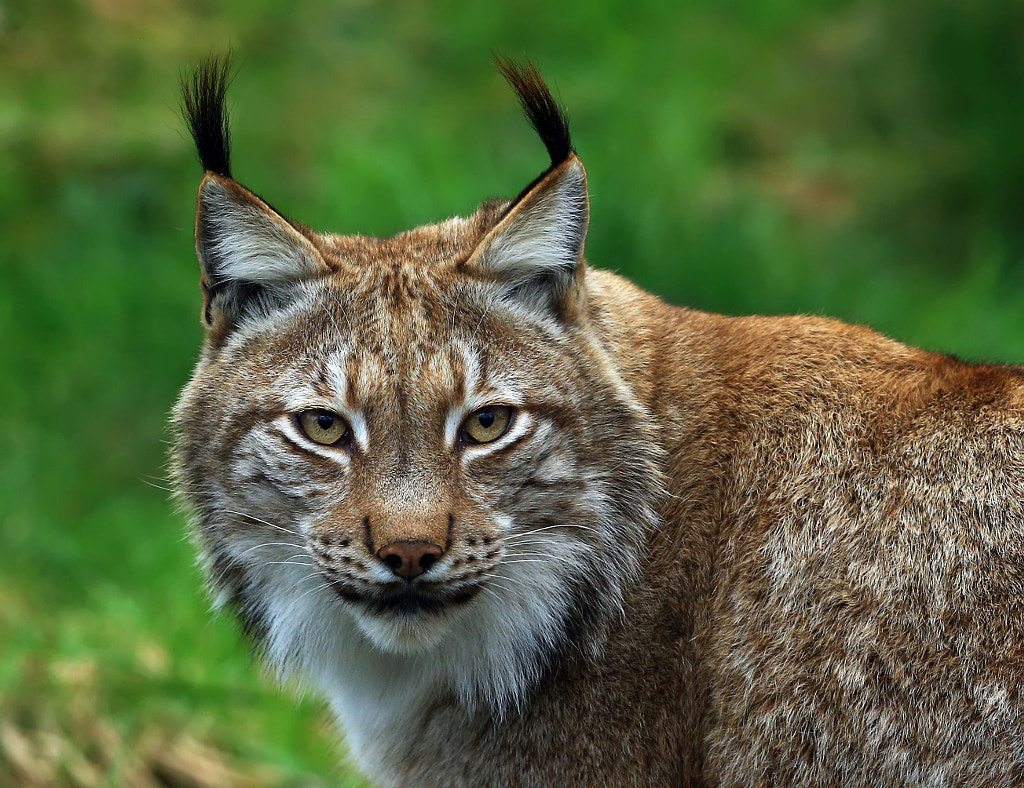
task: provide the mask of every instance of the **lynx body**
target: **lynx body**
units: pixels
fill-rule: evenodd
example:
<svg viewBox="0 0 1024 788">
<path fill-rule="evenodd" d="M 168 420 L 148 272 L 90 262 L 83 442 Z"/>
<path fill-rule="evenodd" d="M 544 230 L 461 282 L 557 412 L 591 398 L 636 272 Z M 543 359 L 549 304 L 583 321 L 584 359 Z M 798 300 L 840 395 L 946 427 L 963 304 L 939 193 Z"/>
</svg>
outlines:
<svg viewBox="0 0 1024 788">
<path fill-rule="evenodd" d="M 285 218 L 231 178 L 224 96 L 227 69 L 210 62 L 185 87 L 185 110 L 206 174 L 200 187 L 196 239 L 203 274 L 205 341 L 201 359 L 174 412 L 176 483 L 194 515 L 197 542 L 216 598 L 236 613 L 269 666 L 282 678 L 296 677 L 331 703 L 359 767 L 383 786 L 1019 785 L 1024 776 L 1024 378 L 1021 369 L 970 364 L 905 346 L 862 328 L 816 318 L 731 318 L 671 307 L 615 275 L 590 268 L 582 260 L 588 217 L 586 179 L 561 112 L 532 68 L 501 64 L 553 161 L 514 201 L 485 203 L 473 214 L 385 239 L 323 235 Z"/>
</svg>

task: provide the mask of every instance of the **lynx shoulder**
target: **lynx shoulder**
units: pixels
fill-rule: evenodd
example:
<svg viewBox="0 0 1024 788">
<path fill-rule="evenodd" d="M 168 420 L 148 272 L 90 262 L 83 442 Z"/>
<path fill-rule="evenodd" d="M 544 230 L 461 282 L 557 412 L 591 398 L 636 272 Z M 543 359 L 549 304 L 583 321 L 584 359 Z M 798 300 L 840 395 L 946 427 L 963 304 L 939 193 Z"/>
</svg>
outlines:
<svg viewBox="0 0 1024 788">
<path fill-rule="evenodd" d="M 572 146 L 566 117 L 532 66 L 499 62 L 548 152 L 551 163 L 515 199 L 484 202 L 474 213 L 384 239 L 323 234 L 285 217 L 232 177 L 226 107 L 227 64 L 211 60 L 185 84 L 183 108 L 203 166 L 196 225 L 206 334 L 201 357 L 174 410 L 176 487 L 193 514 L 195 539 L 216 601 L 233 611 L 274 673 L 303 682 L 328 701 L 362 770 L 385 786 L 1015 785 L 1024 779 L 1024 373 L 1018 368 L 976 365 L 902 345 L 862 328 L 818 318 L 731 318 L 673 307 L 583 260 L 589 215 L 586 173 Z"/>
</svg>

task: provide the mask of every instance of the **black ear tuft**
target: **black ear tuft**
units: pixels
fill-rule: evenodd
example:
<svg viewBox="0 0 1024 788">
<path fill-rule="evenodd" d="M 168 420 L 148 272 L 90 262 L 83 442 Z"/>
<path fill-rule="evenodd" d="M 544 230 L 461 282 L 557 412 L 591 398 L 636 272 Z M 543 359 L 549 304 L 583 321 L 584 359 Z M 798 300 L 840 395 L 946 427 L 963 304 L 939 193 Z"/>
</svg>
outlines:
<svg viewBox="0 0 1024 788">
<path fill-rule="evenodd" d="M 226 94 L 231 75 L 231 58 L 230 53 L 222 58 L 211 57 L 203 61 L 189 77 L 183 77 L 181 82 L 182 96 L 181 109 L 186 123 L 195 143 L 203 170 L 231 179 L 229 122 L 226 104 Z"/>
<path fill-rule="evenodd" d="M 572 152 L 572 148 L 567 115 L 554 99 L 536 67 L 531 62 L 518 63 L 496 55 L 495 60 L 497 67 L 516 92 L 527 118 L 541 138 L 551 158 L 552 168 L 565 161 Z"/>
</svg>

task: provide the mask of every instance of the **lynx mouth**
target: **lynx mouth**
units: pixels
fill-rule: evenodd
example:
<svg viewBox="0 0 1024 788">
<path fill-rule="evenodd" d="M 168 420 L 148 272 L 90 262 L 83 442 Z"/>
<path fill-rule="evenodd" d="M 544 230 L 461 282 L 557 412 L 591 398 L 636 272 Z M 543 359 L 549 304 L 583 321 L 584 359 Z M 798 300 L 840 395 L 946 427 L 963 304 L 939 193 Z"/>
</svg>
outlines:
<svg viewBox="0 0 1024 788">
<path fill-rule="evenodd" d="M 372 614 L 383 616 L 398 616 L 437 615 L 451 608 L 467 604 L 479 594 L 483 587 L 479 584 L 453 589 L 413 586 L 404 583 L 394 589 L 397 584 L 393 584 L 380 594 L 371 594 L 334 581 L 332 586 L 339 597 L 348 602 L 358 603 L 363 606 Z"/>
</svg>

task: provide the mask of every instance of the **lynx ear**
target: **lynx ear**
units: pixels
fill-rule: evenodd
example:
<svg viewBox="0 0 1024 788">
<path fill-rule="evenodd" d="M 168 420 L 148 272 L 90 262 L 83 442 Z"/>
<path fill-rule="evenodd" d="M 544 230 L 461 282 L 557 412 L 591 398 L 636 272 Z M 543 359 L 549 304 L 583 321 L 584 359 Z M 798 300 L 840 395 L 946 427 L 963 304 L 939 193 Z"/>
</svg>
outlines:
<svg viewBox="0 0 1024 788">
<path fill-rule="evenodd" d="M 567 116 L 554 99 L 536 68 L 530 63 L 519 64 L 498 57 L 498 68 L 515 91 L 526 116 L 546 147 L 551 160 L 550 166 L 513 201 L 505 214 L 484 238 L 466 264 L 469 269 L 503 283 L 506 295 L 524 300 L 532 307 L 550 307 L 575 285 L 582 268 L 582 258 L 589 217 L 589 206 L 585 170 L 572 148 Z"/>
<path fill-rule="evenodd" d="M 548 172 L 513 204 L 507 213 L 486 236 L 466 264 L 468 270 L 499 282 L 505 291 L 502 295 L 527 301 L 530 306 L 542 308 L 549 306 L 574 286 L 583 263 L 582 257 L 589 218 L 589 209 L 585 170 L 575 154 Z"/>
<path fill-rule="evenodd" d="M 225 322 L 230 326 L 246 313 L 267 312 L 283 305 L 298 282 L 331 272 L 312 242 L 261 199 L 234 181 L 208 172 L 199 189 L 196 228 L 196 249 L 202 267 L 204 292 L 206 297 L 205 320 L 209 326 Z"/>
<path fill-rule="evenodd" d="M 204 319 L 210 329 L 228 329 L 247 313 L 266 312 L 286 302 L 291 288 L 296 282 L 330 270 L 312 242 L 291 223 L 258 197 L 231 179 L 230 138 L 226 98 L 231 69 L 230 56 L 205 60 L 189 77 L 182 80 L 182 112 L 206 174 L 199 190 L 195 237 L 197 252 L 202 267 L 205 302 Z"/>
</svg>

